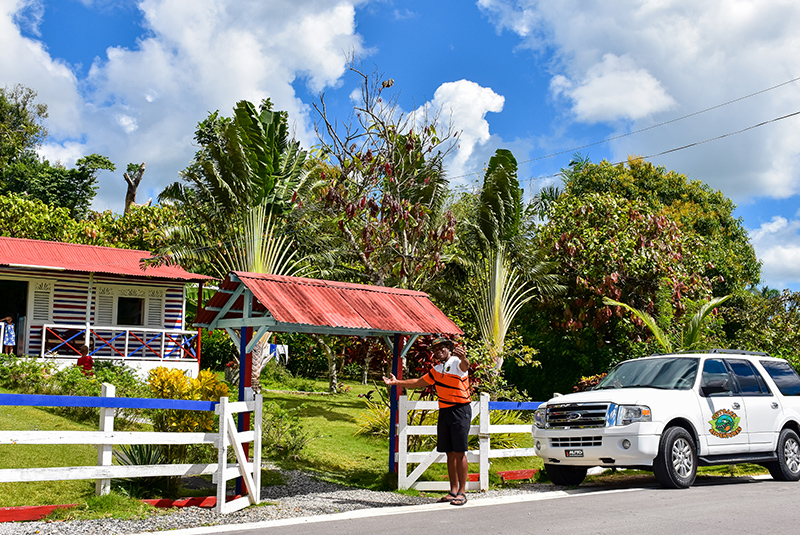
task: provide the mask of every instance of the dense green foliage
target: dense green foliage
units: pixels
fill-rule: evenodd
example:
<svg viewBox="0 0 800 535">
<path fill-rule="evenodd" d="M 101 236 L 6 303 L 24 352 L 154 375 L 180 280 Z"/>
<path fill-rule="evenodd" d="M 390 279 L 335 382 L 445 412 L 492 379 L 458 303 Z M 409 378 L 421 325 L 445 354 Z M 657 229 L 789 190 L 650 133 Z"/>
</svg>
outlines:
<svg viewBox="0 0 800 535">
<path fill-rule="evenodd" d="M 567 170 L 565 181 L 566 195 L 580 197 L 589 193 L 614 194 L 627 199 L 643 201 L 653 210 L 662 214 L 674 222 L 683 235 L 695 235 L 703 239 L 690 250 L 692 255 L 697 257 L 700 273 L 712 282 L 715 296 L 736 293 L 758 283 L 760 278 L 760 267 L 742 220 L 733 216 L 735 205 L 719 191 L 698 180 L 690 180 L 684 175 L 636 158 L 629 158 L 627 165 L 621 164 L 615 166 L 606 161 L 596 164 L 581 162 Z"/>
</svg>

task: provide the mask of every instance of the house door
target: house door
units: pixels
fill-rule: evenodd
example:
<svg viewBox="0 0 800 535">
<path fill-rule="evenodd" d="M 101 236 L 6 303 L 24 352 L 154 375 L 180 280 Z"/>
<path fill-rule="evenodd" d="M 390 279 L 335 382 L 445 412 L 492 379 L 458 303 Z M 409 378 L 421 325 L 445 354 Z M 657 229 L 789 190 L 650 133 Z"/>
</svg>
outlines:
<svg viewBox="0 0 800 535">
<path fill-rule="evenodd" d="M 24 353 L 26 345 L 25 334 L 27 330 L 27 320 L 26 315 L 27 307 L 28 281 L 4 280 L 0 280 L 0 319 L 10 315 L 13 319 L 16 335 L 16 346 L 13 353 L 20 354 Z"/>
</svg>

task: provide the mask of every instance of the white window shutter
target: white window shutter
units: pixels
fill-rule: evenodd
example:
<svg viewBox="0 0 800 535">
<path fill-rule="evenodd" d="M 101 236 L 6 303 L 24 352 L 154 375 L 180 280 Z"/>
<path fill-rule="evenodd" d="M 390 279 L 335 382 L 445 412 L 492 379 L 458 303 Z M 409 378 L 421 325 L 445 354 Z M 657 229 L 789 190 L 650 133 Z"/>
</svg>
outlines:
<svg viewBox="0 0 800 535">
<path fill-rule="evenodd" d="M 162 290 L 153 290 L 151 289 L 148 294 L 147 307 L 147 313 L 146 326 L 150 328 L 155 328 L 160 329 L 164 327 L 164 294 Z"/>
<path fill-rule="evenodd" d="M 52 315 L 52 303 L 53 283 L 49 281 L 37 281 L 33 283 L 33 307 L 32 322 L 50 322 Z"/>
<path fill-rule="evenodd" d="M 95 325 L 104 326 L 109 326 L 113 325 L 115 296 L 112 287 L 97 287 L 96 301 L 95 306 Z"/>
</svg>

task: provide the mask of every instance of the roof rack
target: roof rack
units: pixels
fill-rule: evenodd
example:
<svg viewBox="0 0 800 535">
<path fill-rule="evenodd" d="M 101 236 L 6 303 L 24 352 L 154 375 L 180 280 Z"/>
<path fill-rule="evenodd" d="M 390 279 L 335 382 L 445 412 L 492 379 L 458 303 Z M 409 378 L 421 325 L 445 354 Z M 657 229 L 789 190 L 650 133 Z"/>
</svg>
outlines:
<svg viewBox="0 0 800 535">
<path fill-rule="evenodd" d="M 732 354 L 754 355 L 761 356 L 770 356 L 767 352 L 754 351 L 750 351 L 734 349 L 729 349 L 715 348 L 708 350 L 709 353 Z"/>
</svg>

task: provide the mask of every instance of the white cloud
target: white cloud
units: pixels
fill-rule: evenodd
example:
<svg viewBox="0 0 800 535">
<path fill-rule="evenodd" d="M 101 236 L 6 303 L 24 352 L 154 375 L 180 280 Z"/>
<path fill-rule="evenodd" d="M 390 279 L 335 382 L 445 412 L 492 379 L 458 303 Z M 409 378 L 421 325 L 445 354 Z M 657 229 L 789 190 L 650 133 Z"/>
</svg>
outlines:
<svg viewBox="0 0 800 535">
<path fill-rule="evenodd" d="M 313 92 L 338 84 L 346 68 L 347 51 L 363 52 L 361 37 L 355 32 L 355 6 L 365 0 L 330 2 L 326 0 L 193 0 L 139 0 L 144 32 L 134 48 L 110 47 L 102 57 L 96 59 L 85 78 L 78 79 L 69 65 L 51 56 L 41 42 L 22 36 L 16 18 L 23 8 L 40 3 L 22 0 L 0 0 L 0 85 L 20 83 L 39 91 L 39 101 L 48 103 L 50 116 L 46 123 L 52 137 L 42 153 L 59 159 L 96 152 L 109 156 L 119 169 L 115 176 L 103 172 L 96 209 L 121 209 L 125 188 L 120 171 L 130 162 L 147 162 L 147 169 L 140 193 L 143 198 L 155 197 L 189 162 L 196 148 L 191 144 L 196 123 L 215 110 L 229 116 L 236 101 L 271 98 L 276 108 L 288 111 L 299 139 L 307 147 L 315 140 L 308 107 L 296 96 L 293 84 L 300 80 Z"/>
<path fill-rule="evenodd" d="M 499 30 L 517 33 L 521 46 L 553 56 L 547 67 L 552 74 L 551 87 L 552 94 L 568 97 L 554 101 L 567 104 L 566 117 L 583 122 L 607 121 L 620 133 L 636 130 L 720 104 L 787 81 L 800 73 L 800 60 L 796 30 L 800 22 L 800 4 L 792 0 L 759 1 L 631 0 L 614 1 L 478 0 L 478 5 Z M 748 132 L 657 158 L 653 162 L 706 182 L 738 202 L 757 195 L 783 198 L 800 193 L 800 118 L 773 123 Z M 797 111 L 800 83 L 794 83 L 713 111 L 613 142 L 611 146 L 615 160 L 624 160 L 628 154 L 649 155 L 712 138 Z"/>
<path fill-rule="evenodd" d="M 647 70 L 636 67 L 632 59 L 628 56 L 619 57 L 613 54 L 605 54 L 601 61 L 588 69 L 584 77 L 576 84 L 561 75 L 555 76 L 550 87 L 556 95 L 563 94 L 574 102 L 572 109 L 578 120 L 590 123 L 623 119 L 641 119 L 675 107 L 675 102 L 667 93 L 662 85 Z"/>
<path fill-rule="evenodd" d="M 502 111 L 505 99 L 490 88 L 483 87 L 474 82 L 466 80 L 443 83 L 435 92 L 433 100 L 414 112 L 419 116 L 424 115 L 425 110 L 440 111 L 441 122 L 449 125 L 460 134 L 459 142 L 454 155 L 448 166 L 450 176 L 455 176 L 463 174 L 477 147 L 485 145 L 490 139 L 489 124 L 485 117 L 488 112 L 498 113 Z"/>
<path fill-rule="evenodd" d="M 770 222 L 762 224 L 758 229 L 750 232 L 750 237 L 757 255 L 762 261 L 762 279 L 768 282 L 769 286 L 779 289 L 800 283 L 800 219 L 788 220 L 784 217 L 774 216 Z"/>
</svg>

